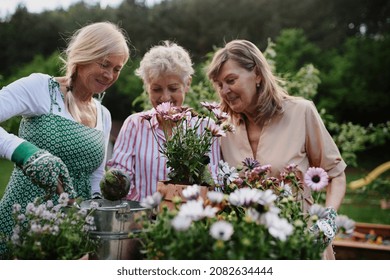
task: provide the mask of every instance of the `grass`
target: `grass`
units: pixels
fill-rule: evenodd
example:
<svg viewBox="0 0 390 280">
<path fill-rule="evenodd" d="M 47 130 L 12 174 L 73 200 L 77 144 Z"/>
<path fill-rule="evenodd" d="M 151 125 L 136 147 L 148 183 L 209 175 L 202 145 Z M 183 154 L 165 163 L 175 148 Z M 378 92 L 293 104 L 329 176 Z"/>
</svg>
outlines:
<svg viewBox="0 0 390 280">
<path fill-rule="evenodd" d="M 346 215 L 357 222 L 371 223 L 390 224 L 390 209 L 381 209 L 380 204 L 380 200 L 384 198 L 388 200 L 390 199 L 390 185 L 387 184 L 381 193 L 375 189 L 373 184 L 370 185 L 354 190 L 348 188 L 343 203 L 338 212 L 340 214 Z M 355 180 L 365 177 L 371 170 L 361 169 L 353 169 L 347 168 L 346 173 L 348 183 Z M 377 181 L 383 178 L 387 178 L 387 182 L 389 182 L 390 174 L 390 170 L 381 175 Z"/>
<path fill-rule="evenodd" d="M 380 209 L 380 200 L 384 195 L 373 191 L 352 190 L 348 189 L 343 203 L 338 212 L 340 214 L 346 215 L 357 222 L 371 223 L 390 224 L 390 209 Z M 13 168 L 13 164 L 9 161 L 4 159 L 0 159 L 0 199 L 3 195 L 11 172 Z M 359 179 L 367 175 L 370 170 L 366 169 L 346 168 L 347 182 Z M 389 188 L 387 195 L 389 198 L 390 190 L 390 186 L 386 186 Z"/>
<path fill-rule="evenodd" d="M 5 159 L 0 159 L 0 198 L 3 196 L 4 192 L 10 177 L 10 175 L 13 169 L 13 163 Z"/>
<path fill-rule="evenodd" d="M 356 197 L 356 201 L 363 201 L 360 203 L 356 202 L 348 203 L 344 202 L 337 213 L 345 215 L 357 222 L 369 223 L 384 224 L 390 224 L 390 209 L 381 209 L 379 200 L 373 200 L 368 205 L 366 200 L 364 200 L 360 197 Z"/>
</svg>

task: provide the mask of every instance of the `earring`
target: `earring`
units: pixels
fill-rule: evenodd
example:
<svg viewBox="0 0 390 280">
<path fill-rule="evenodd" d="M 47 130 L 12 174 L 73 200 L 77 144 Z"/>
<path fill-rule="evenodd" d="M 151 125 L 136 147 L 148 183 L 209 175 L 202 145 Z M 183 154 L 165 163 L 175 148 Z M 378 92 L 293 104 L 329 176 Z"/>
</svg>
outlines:
<svg viewBox="0 0 390 280">
<path fill-rule="evenodd" d="M 260 88 L 260 83 L 256 83 L 256 88 Z"/>
</svg>

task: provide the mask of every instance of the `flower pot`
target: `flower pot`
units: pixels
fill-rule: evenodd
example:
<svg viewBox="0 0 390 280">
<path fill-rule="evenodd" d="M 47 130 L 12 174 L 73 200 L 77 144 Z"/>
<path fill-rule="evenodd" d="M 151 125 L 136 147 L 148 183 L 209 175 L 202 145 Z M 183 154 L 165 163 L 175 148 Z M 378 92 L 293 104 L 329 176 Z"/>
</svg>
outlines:
<svg viewBox="0 0 390 280">
<path fill-rule="evenodd" d="M 172 200 L 176 197 L 180 197 L 182 202 L 186 202 L 188 200 L 183 196 L 182 191 L 190 185 L 174 184 L 167 181 L 159 181 L 157 185 L 157 191 L 161 193 L 163 197 L 163 199 L 161 203 L 160 204 L 160 211 L 164 205 L 168 207 L 168 209 L 172 210 L 175 209 L 175 204 Z M 200 192 L 200 196 L 205 200 L 207 195 L 208 189 L 209 188 L 205 186 L 201 186 Z"/>
</svg>

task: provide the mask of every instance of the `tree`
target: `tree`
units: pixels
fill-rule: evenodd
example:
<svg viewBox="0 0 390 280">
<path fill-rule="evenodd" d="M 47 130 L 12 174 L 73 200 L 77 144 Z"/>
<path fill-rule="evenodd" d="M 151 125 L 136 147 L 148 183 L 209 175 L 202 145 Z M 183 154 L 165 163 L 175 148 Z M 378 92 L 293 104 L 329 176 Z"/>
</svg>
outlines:
<svg viewBox="0 0 390 280">
<path fill-rule="evenodd" d="M 327 108 L 329 112 L 337 116 L 337 121 L 350 121 L 366 125 L 370 123 L 380 123 L 388 121 L 388 109 L 390 106 L 390 86 L 388 78 L 388 69 L 390 69 L 390 35 L 386 35 L 382 38 L 372 38 L 365 36 L 351 38 L 345 43 L 340 51 L 335 55 L 331 57 L 330 62 L 331 67 L 325 69 L 321 77 L 323 81 L 320 91 L 319 101 L 322 106 Z"/>
</svg>

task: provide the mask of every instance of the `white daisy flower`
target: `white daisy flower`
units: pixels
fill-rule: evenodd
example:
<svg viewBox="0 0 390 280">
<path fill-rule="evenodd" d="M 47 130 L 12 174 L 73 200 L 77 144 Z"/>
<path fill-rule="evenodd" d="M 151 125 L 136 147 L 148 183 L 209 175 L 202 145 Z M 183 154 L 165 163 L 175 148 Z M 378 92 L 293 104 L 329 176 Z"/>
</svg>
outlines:
<svg viewBox="0 0 390 280">
<path fill-rule="evenodd" d="M 69 201 L 69 194 L 65 192 L 64 192 L 62 193 L 61 193 L 58 199 L 59 204 L 63 206 L 67 206 Z"/>
<path fill-rule="evenodd" d="M 272 190 L 268 189 L 263 192 L 262 192 L 260 197 L 258 201 L 258 203 L 265 206 L 269 206 L 273 204 L 273 203 L 277 198 L 277 197 Z"/>
<path fill-rule="evenodd" d="M 247 188 L 241 188 L 234 191 L 234 192 L 229 195 L 229 199 L 230 203 L 236 206 L 241 206 L 248 207 L 259 201 L 263 194 L 263 191 L 257 189 Z"/>
<path fill-rule="evenodd" d="M 150 195 L 142 199 L 140 203 L 141 206 L 146 208 L 151 209 L 157 207 L 160 203 L 162 199 L 162 196 L 160 192 L 156 192 L 152 195 Z"/>
<path fill-rule="evenodd" d="M 171 224 L 176 231 L 187 231 L 190 226 L 192 222 L 192 221 L 189 217 L 183 216 L 176 216 L 171 222 Z"/>
<path fill-rule="evenodd" d="M 347 234 L 352 234 L 355 228 L 355 221 L 351 219 L 344 215 L 338 215 L 335 220 L 336 226 L 343 232 Z"/>
<path fill-rule="evenodd" d="M 268 213 L 263 214 L 261 218 L 262 219 L 262 223 L 267 227 L 270 234 L 274 237 L 282 241 L 285 241 L 289 235 L 290 236 L 293 232 L 294 228 L 285 218 L 281 218 L 277 215 L 276 214 L 271 212 L 266 212 Z"/>
<path fill-rule="evenodd" d="M 324 218 L 325 218 L 327 213 L 326 212 L 326 208 L 321 205 L 317 204 L 313 204 L 309 209 L 308 213 L 309 211 L 310 216 L 317 216 L 319 219 Z"/>
<path fill-rule="evenodd" d="M 215 207 L 209 206 L 211 205 L 207 205 L 204 209 L 203 213 L 203 217 L 211 218 L 215 217 L 215 216 L 219 209 Z"/>
<path fill-rule="evenodd" d="M 250 209 L 247 209 L 246 213 L 245 213 L 247 217 L 248 217 L 253 221 L 257 221 L 261 218 L 260 217 L 261 214 L 253 208 L 248 208 Z"/>
<path fill-rule="evenodd" d="M 239 175 L 235 167 L 230 168 L 230 167 L 227 162 L 225 162 L 221 160 L 219 163 L 218 176 L 221 182 L 219 183 L 223 184 L 224 182 L 222 181 L 226 180 L 226 183 L 229 184 L 233 182 L 235 180 L 239 178 Z"/>
<path fill-rule="evenodd" d="M 221 220 L 222 221 L 218 221 L 211 225 L 209 233 L 214 239 L 226 241 L 229 240 L 234 232 L 233 226 L 229 223 L 225 221 Z"/>
<path fill-rule="evenodd" d="M 200 193 L 200 186 L 196 184 L 194 184 L 194 185 L 186 187 L 182 192 L 183 196 L 188 200 L 195 200 L 199 197 Z"/>
<path fill-rule="evenodd" d="M 280 185 L 280 186 L 283 190 L 283 196 L 289 197 L 287 196 L 293 196 L 292 189 L 290 185 L 288 184 L 286 184 L 282 181 Z"/>
<path fill-rule="evenodd" d="M 190 218 L 192 221 L 196 221 L 202 219 L 203 217 L 204 211 L 203 204 L 203 200 L 190 200 L 183 204 L 182 204 L 179 210 L 178 216 L 182 216 Z"/>
<path fill-rule="evenodd" d="M 221 203 L 223 201 L 224 197 L 224 193 L 220 192 L 213 191 L 209 191 L 208 193 L 207 191 L 207 196 L 209 200 L 213 203 Z"/>
</svg>

